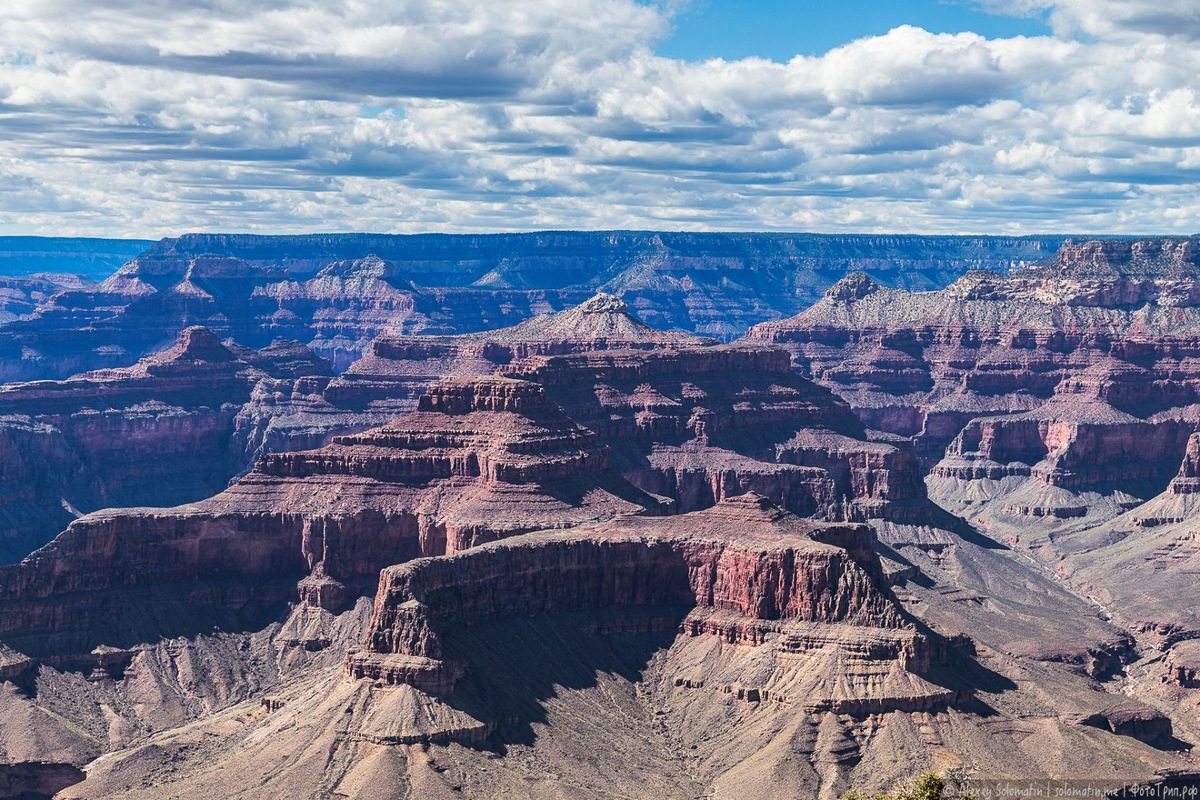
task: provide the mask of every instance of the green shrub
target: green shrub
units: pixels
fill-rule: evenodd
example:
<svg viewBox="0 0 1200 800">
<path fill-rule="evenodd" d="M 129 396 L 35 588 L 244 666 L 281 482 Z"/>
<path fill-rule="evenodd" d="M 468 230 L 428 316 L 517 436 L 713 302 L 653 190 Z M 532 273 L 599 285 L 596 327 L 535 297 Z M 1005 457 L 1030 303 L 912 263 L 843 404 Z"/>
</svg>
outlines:
<svg viewBox="0 0 1200 800">
<path fill-rule="evenodd" d="M 945 793 L 945 783 L 942 777 L 936 773 L 928 771 L 918 776 L 909 787 L 894 793 L 878 793 L 874 795 L 868 795 L 857 789 L 852 789 L 843 794 L 839 800 L 947 800 Z"/>
</svg>

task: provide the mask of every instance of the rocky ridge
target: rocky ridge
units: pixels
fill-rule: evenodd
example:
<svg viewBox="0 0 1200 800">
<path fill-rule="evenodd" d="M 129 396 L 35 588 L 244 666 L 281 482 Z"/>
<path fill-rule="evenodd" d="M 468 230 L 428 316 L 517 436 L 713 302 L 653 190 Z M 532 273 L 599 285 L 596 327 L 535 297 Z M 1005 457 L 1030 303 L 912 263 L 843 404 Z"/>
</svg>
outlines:
<svg viewBox="0 0 1200 800">
<path fill-rule="evenodd" d="M 0 490 L 3 494 L 0 554 L 15 561 L 43 543 L 81 513 L 107 507 L 156 503 L 167 505 L 204 498 L 222 489 L 242 467 L 234 445 L 237 414 L 262 381 L 289 383 L 301 376 L 328 374 L 329 366 L 299 344 L 278 344 L 259 351 L 226 347 L 208 328 L 186 328 L 173 346 L 130 367 L 85 373 L 66 380 L 0 385 Z"/>
<path fill-rule="evenodd" d="M 857 267 L 887 283 L 916 288 L 940 287 L 968 269 L 988 266 L 1003 269 L 1042 258 L 1058 246 L 1058 238 L 885 237 L 627 232 L 552 232 L 535 234 L 386 236 L 357 234 L 287 237 L 193 234 L 156 243 L 97 286 L 64 291 L 40 305 L 30 319 L 4 325 L 0 333 L 0 380 L 61 378 L 96 368 L 126 366 L 166 345 L 186 326 L 200 324 L 248 346 L 262 348 L 278 337 L 306 343 L 341 371 L 360 357 L 378 334 L 451 334 L 492 329 L 580 303 L 599 291 L 621 294 L 649 324 L 728 339 L 765 317 L 786 317 L 809 304 L 821 289 Z"/>
<path fill-rule="evenodd" d="M 971 273 L 940 292 L 910 293 L 888 289 L 861 275 L 844 279 L 815 307 L 788 321 L 764 323 L 752 330 L 747 340 L 787 346 L 798 371 L 835 390 L 869 424 L 912 439 L 926 469 L 930 497 L 998 540 L 1024 549 L 1044 562 L 1068 586 L 1130 632 L 1149 655 L 1200 635 L 1188 582 L 1196 552 L 1191 529 L 1200 379 L 1200 248 L 1193 238 L 1069 242 L 1045 263 L 1007 275 Z"/>
</svg>

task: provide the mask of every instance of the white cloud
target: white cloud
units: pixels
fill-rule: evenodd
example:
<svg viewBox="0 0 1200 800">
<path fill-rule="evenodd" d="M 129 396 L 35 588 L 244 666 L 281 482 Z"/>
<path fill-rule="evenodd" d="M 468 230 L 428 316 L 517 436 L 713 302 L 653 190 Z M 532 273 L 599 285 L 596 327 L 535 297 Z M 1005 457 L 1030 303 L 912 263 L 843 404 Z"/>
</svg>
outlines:
<svg viewBox="0 0 1200 800">
<path fill-rule="evenodd" d="M 1099 0 L 997 0 L 987 5 L 1008 13 L 1049 11 L 1057 35 L 992 40 L 975 34 L 934 34 L 908 25 L 785 64 L 759 59 L 690 63 L 654 56 L 653 42 L 667 30 L 667 11 L 626 0 L 512 0 L 503 4 L 453 0 L 198 0 L 168 4 L 155 0 L 7 0 L 0 38 L 0 230 L 48 233 L 163 235 L 198 229 L 289 231 L 352 229 L 385 231 L 637 227 L 1015 232 L 1053 231 L 1194 231 L 1200 152 L 1200 100 L 1194 87 L 1200 56 L 1193 53 L 1194 3 Z"/>
</svg>

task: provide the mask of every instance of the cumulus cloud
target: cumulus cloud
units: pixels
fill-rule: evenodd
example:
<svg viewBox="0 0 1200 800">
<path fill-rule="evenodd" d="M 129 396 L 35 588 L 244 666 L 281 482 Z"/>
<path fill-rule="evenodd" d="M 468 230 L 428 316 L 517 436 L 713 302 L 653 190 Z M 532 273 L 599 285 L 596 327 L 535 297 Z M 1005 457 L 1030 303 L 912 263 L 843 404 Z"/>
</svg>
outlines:
<svg viewBox="0 0 1200 800">
<path fill-rule="evenodd" d="M 1200 153 L 1200 98 L 1194 88 L 1196 15 L 1187 2 L 1122 0 L 987 0 L 996 13 L 1048 13 L 1055 35 L 991 39 L 974 33 L 936 34 L 909 25 L 784 63 L 758 58 L 688 62 L 655 56 L 654 45 L 669 29 L 670 5 L 620 0 L 512 0 L 503 4 L 458 0 L 108 0 L 8 0 L 0 28 L 0 227 L 10 232 L 163 235 L 197 229 L 281 231 L 360 229 L 391 231 L 638 227 L 1011 232 L 1193 231 Z"/>
</svg>

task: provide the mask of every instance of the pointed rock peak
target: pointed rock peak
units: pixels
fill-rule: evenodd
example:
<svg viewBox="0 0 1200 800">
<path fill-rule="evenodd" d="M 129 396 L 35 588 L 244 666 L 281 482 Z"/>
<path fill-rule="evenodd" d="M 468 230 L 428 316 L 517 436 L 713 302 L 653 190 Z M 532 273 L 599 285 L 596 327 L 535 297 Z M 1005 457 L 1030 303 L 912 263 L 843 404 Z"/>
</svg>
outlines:
<svg viewBox="0 0 1200 800">
<path fill-rule="evenodd" d="M 205 326 L 192 326 L 181 331 L 174 345 L 153 358 L 158 362 L 186 360 L 213 362 L 225 362 L 237 360 L 235 354 L 225 347 L 216 333 Z"/>
<path fill-rule="evenodd" d="M 655 329 L 638 319 L 622 299 L 612 294 L 599 293 L 581 304 L 566 310 L 530 319 L 511 328 L 485 335 L 493 341 L 527 342 L 534 341 L 573 341 L 585 349 L 597 349 L 596 345 L 603 344 L 605 348 L 622 347 L 701 346 L 716 344 L 713 340 L 678 332 Z"/>
<path fill-rule="evenodd" d="M 881 288 L 879 284 L 867 275 L 860 272 L 854 272 L 845 276 L 826 291 L 825 298 L 834 302 L 842 302 L 849 303 L 863 298 Z"/>
<path fill-rule="evenodd" d="M 615 295 L 601 292 L 576 307 L 577 312 L 588 314 L 631 314 L 629 307 L 621 298 Z"/>
</svg>

